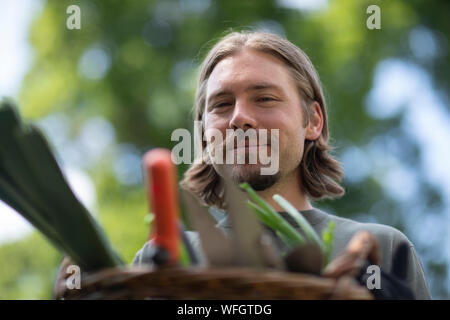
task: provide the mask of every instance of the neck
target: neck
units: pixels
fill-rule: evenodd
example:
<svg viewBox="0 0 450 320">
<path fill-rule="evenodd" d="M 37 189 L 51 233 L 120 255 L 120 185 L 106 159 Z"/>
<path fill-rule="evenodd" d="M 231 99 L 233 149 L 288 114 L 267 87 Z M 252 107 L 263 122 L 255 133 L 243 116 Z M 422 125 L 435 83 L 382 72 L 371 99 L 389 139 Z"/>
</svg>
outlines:
<svg viewBox="0 0 450 320">
<path fill-rule="evenodd" d="M 293 206 L 300 211 L 310 210 L 313 208 L 310 202 L 302 190 L 299 175 L 298 168 L 294 173 L 284 179 L 281 179 L 275 184 L 271 187 L 265 190 L 257 192 L 265 200 L 277 211 L 286 211 L 281 207 L 272 199 L 273 195 L 278 194 L 287 200 Z"/>
</svg>

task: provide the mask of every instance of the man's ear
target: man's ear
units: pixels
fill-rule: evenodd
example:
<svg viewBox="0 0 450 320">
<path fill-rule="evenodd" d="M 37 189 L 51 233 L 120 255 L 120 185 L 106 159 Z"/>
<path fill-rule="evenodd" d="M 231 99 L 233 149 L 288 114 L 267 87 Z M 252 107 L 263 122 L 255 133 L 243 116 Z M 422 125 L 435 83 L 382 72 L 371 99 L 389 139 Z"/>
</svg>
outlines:
<svg viewBox="0 0 450 320">
<path fill-rule="evenodd" d="M 310 115 L 308 124 L 306 128 L 306 132 L 305 137 L 308 140 L 315 140 L 320 137 L 322 131 L 323 125 L 323 116 L 320 105 L 317 101 L 315 101 L 309 106 L 310 110 L 309 115 Z"/>
</svg>

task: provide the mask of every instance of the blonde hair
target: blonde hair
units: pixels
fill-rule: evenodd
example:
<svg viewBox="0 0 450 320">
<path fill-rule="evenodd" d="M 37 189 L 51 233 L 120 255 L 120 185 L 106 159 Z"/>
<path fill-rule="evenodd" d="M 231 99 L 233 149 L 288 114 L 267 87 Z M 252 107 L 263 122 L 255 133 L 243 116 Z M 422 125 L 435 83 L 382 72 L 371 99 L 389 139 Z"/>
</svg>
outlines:
<svg viewBox="0 0 450 320">
<path fill-rule="evenodd" d="M 300 164 L 300 176 L 302 189 L 308 197 L 313 200 L 328 198 L 335 198 L 343 195 L 345 191 L 340 185 L 343 174 L 341 164 L 328 153 L 332 149 L 328 143 L 328 130 L 326 106 L 324 97 L 319 78 L 315 69 L 310 60 L 304 52 L 289 41 L 273 34 L 261 32 L 245 32 L 232 32 L 220 40 L 209 52 L 201 65 L 198 81 L 194 108 L 195 120 L 202 121 L 205 105 L 207 81 L 216 65 L 222 60 L 236 53 L 243 48 L 252 48 L 272 55 L 283 61 L 291 73 L 301 97 L 305 103 L 302 106 L 305 121 L 303 125 L 307 125 L 309 121 L 310 107 L 314 101 L 319 103 L 323 116 L 323 128 L 320 136 L 315 140 L 305 140 L 303 159 Z M 203 152 L 201 163 L 195 163 L 187 170 L 181 183 L 182 187 L 192 192 L 205 204 L 223 209 L 225 205 L 221 188 L 220 177 L 211 164 L 206 163 L 205 159 L 207 155 Z M 206 147 L 206 142 L 202 140 L 203 151 Z M 203 135 L 203 130 L 200 139 Z"/>
</svg>

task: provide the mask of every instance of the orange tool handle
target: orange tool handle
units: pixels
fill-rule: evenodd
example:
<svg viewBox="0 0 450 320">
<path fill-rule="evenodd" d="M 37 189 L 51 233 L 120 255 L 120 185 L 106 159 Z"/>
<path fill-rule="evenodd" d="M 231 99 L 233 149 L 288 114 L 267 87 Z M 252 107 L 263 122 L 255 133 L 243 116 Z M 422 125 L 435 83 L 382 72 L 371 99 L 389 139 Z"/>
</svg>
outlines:
<svg viewBox="0 0 450 320">
<path fill-rule="evenodd" d="M 155 215 L 154 226 L 154 242 L 156 246 L 166 251 L 169 255 L 168 263 L 173 264 L 177 262 L 180 254 L 180 250 L 179 245 L 180 237 L 178 225 L 179 211 L 178 196 L 176 182 L 176 169 L 174 164 L 171 159 L 171 153 L 168 149 L 156 148 L 147 152 L 144 156 L 143 161 L 144 171 L 146 172 L 147 192 L 151 212 Z"/>
</svg>

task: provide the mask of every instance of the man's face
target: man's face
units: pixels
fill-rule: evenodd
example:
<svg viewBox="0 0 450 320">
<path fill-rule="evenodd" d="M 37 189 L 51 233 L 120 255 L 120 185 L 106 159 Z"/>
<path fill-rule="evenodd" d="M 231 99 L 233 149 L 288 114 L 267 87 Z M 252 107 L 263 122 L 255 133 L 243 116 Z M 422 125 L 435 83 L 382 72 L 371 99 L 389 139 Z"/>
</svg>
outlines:
<svg viewBox="0 0 450 320">
<path fill-rule="evenodd" d="M 236 54 L 226 58 L 218 63 L 208 79 L 206 91 L 206 104 L 204 118 L 205 132 L 213 128 L 219 130 L 225 138 L 227 129 L 241 129 L 245 131 L 249 129 L 268 129 L 268 138 L 272 129 L 279 129 L 279 170 L 276 174 L 267 176 L 261 175 L 260 170 L 262 165 L 259 161 L 255 164 L 240 164 L 222 165 L 214 164 L 216 171 L 221 175 L 225 171 L 231 174 L 236 183 L 247 182 L 256 190 L 263 190 L 297 173 L 298 167 L 302 159 L 305 134 L 304 121 L 300 96 L 288 68 L 278 59 L 268 54 L 251 49 L 244 49 Z M 255 152 L 257 148 L 248 148 L 244 152 Z M 278 152 L 274 147 L 268 146 L 270 152 Z"/>
</svg>

